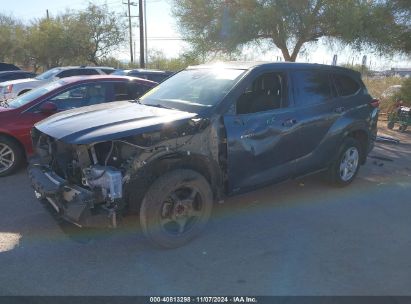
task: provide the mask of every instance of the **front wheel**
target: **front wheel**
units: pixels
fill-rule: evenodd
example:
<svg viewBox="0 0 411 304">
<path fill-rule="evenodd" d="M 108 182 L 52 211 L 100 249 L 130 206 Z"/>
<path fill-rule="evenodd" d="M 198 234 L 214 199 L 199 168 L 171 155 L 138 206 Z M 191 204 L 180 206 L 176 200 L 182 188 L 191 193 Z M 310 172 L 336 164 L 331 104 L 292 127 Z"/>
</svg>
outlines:
<svg viewBox="0 0 411 304">
<path fill-rule="evenodd" d="M 6 137 L 0 136 L 0 177 L 9 175 L 15 171 L 21 164 L 23 160 L 23 152 L 19 146 L 12 140 Z"/>
<path fill-rule="evenodd" d="M 395 124 L 393 121 L 389 121 L 387 124 L 387 128 L 389 129 L 393 129 Z"/>
<path fill-rule="evenodd" d="M 329 180 L 335 185 L 340 186 L 345 186 L 351 183 L 357 174 L 360 166 L 361 153 L 362 153 L 361 147 L 358 141 L 353 138 L 347 138 L 343 143 L 339 152 L 338 157 L 334 161 L 330 167 L 328 173 Z"/>
<path fill-rule="evenodd" d="M 203 230 L 211 214 L 213 199 L 211 188 L 207 180 L 201 175 L 195 171 L 179 169 L 167 173 L 160 177 L 151 185 L 142 202 L 140 213 L 140 220 L 143 232 L 148 239 L 156 245 L 166 248 L 173 248 L 181 246 L 191 240 Z"/>
</svg>

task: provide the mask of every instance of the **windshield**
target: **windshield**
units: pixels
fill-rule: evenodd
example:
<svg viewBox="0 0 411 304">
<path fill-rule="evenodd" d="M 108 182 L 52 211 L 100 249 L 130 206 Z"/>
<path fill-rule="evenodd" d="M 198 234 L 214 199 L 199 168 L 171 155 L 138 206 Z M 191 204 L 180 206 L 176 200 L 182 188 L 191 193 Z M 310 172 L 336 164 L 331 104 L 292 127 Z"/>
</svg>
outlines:
<svg viewBox="0 0 411 304">
<path fill-rule="evenodd" d="M 60 80 L 40 87 L 32 90 L 12 100 L 7 102 L 8 107 L 13 108 L 17 108 L 25 105 L 30 102 L 47 93 L 66 84 L 66 82 L 62 80 Z"/>
<path fill-rule="evenodd" d="M 41 74 L 36 77 L 35 78 L 39 80 L 47 80 L 52 78 L 62 69 L 56 68 L 49 70 Z"/>
<path fill-rule="evenodd" d="M 197 113 L 204 109 L 212 107 L 220 102 L 222 99 L 232 88 L 246 70 L 222 68 L 210 68 L 208 69 L 190 69 L 182 71 L 171 77 L 144 95 L 141 99 L 141 104 L 170 108 L 174 108 L 180 110 Z"/>
</svg>

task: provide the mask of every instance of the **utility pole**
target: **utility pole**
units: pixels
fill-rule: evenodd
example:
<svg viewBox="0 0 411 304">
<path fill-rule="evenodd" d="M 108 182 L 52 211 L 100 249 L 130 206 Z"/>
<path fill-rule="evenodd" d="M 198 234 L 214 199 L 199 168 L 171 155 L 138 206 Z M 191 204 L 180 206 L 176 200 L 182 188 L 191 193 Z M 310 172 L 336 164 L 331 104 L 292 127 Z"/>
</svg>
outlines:
<svg viewBox="0 0 411 304">
<path fill-rule="evenodd" d="M 132 34 L 131 17 L 131 11 L 130 4 L 130 0 L 128 0 L 127 4 L 128 6 L 128 11 L 129 27 L 129 31 L 130 49 L 130 55 L 131 63 L 135 62 L 134 61 L 133 54 L 133 49 Z"/>
<path fill-rule="evenodd" d="M 50 20 L 49 14 L 49 10 L 47 8 L 46 10 L 46 14 L 47 20 Z"/>
<path fill-rule="evenodd" d="M 147 32 L 147 17 L 146 10 L 147 0 L 144 0 L 143 4 L 144 6 L 144 25 L 145 43 L 145 63 L 148 64 L 148 53 Z"/>
<path fill-rule="evenodd" d="M 145 68 L 145 59 L 144 52 L 145 54 L 144 39 L 144 17 L 143 4 L 143 0 L 139 0 L 139 20 L 140 40 L 140 68 Z"/>
</svg>

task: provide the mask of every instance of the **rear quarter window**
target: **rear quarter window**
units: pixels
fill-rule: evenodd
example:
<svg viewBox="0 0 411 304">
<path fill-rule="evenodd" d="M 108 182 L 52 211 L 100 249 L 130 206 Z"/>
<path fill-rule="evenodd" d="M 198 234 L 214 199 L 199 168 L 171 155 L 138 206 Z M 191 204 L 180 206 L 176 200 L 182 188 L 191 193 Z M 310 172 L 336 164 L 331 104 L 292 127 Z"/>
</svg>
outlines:
<svg viewBox="0 0 411 304">
<path fill-rule="evenodd" d="M 351 77 L 347 75 L 339 74 L 333 74 L 334 83 L 337 90 L 339 96 L 347 96 L 354 95 L 358 93 L 361 87 L 359 83 Z"/>
</svg>

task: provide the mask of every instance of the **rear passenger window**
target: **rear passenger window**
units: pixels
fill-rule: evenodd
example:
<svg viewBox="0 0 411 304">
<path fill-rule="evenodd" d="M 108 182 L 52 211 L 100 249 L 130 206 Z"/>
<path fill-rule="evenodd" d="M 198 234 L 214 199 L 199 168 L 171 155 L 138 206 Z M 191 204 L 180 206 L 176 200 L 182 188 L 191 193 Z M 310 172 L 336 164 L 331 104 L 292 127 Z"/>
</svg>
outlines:
<svg viewBox="0 0 411 304">
<path fill-rule="evenodd" d="M 339 96 L 346 96 L 353 95 L 358 92 L 359 88 L 360 90 L 360 85 L 354 80 L 350 77 L 345 75 L 339 74 L 334 74 L 333 76 L 335 85 Z"/>
<path fill-rule="evenodd" d="M 294 73 L 293 77 L 294 83 L 294 91 L 295 103 L 298 105 L 306 105 L 317 104 L 325 102 L 333 97 L 331 88 L 329 75 L 327 72 L 317 71 L 300 71 Z"/>
</svg>

